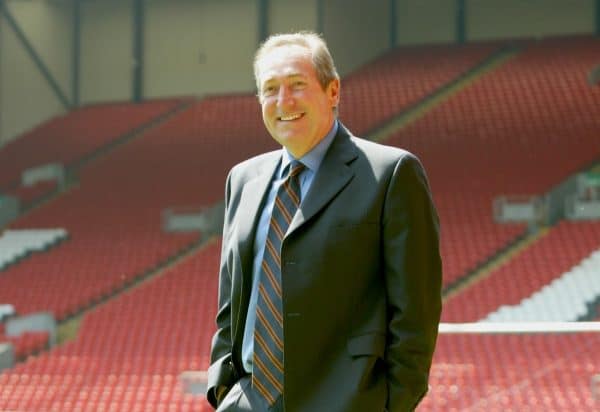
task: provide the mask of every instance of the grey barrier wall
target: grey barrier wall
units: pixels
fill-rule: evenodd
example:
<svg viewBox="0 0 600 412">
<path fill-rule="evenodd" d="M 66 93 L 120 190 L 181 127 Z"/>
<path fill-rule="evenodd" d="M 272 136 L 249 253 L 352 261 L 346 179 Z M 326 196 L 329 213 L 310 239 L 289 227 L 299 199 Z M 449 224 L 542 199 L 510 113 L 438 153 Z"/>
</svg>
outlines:
<svg viewBox="0 0 600 412">
<path fill-rule="evenodd" d="M 546 224 L 553 224 L 557 221 L 565 216 L 565 199 L 577 193 L 577 176 L 575 175 L 553 188 L 550 192 L 546 194 L 545 199 L 547 213 L 546 220 Z"/>
<path fill-rule="evenodd" d="M 33 314 L 15 317 L 8 320 L 5 325 L 5 334 L 8 336 L 18 336 L 25 332 L 32 331 L 44 331 L 49 333 L 50 345 L 53 346 L 56 344 L 57 327 L 55 317 L 49 312 L 40 312 Z"/>
<path fill-rule="evenodd" d="M 205 235 L 219 234 L 222 229 L 224 209 L 224 202 L 220 202 L 212 207 L 198 210 L 194 210 L 190 208 L 172 208 L 168 209 L 163 212 L 162 221 L 163 230 L 167 232 L 184 232 L 199 231 Z"/>
<path fill-rule="evenodd" d="M 1 228 L 16 218 L 19 214 L 20 206 L 18 198 L 11 196 L 4 195 L 0 194 L 0 228 Z"/>
<path fill-rule="evenodd" d="M 0 343 L 0 373 L 4 369 L 10 368 L 14 365 L 15 361 L 15 357 L 14 348 L 12 344 L 8 343 Z"/>
<path fill-rule="evenodd" d="M 56 180 L 59 187 L 64 186 L 66 179 L 66 172 L 63 164 L 59 163 L 50 163 L 47 164 L 27 169 L 21 174 L 21 184 L 24 186 L 31 186 L 40 181 Z"/>
</svg>

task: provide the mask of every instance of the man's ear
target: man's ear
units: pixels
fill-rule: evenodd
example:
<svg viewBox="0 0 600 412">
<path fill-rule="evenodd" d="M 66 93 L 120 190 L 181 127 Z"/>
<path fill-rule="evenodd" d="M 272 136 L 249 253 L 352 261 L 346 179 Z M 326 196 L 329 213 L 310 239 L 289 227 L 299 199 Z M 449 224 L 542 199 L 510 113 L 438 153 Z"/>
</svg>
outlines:
<svg viewBox="0 0 600 412">
<path fill-rule="evenodd" d="M 340 91 L 340 80 L 338 79 L 333 79 L 329 84 L 326 91 L 331 103 L 331 107 L 336 107 L 339 105 Z"/>
</svg>

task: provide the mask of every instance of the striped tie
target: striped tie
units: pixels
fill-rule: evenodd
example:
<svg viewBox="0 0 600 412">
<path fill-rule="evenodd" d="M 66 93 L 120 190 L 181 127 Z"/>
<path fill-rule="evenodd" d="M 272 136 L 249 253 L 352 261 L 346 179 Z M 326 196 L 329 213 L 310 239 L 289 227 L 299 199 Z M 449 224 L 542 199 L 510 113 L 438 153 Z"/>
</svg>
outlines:
<svg viewBox="0 0 600 412">
<path fill-rule="evenodd" d="M 256 321 L 254 337 L 253 373 L 252 382 L 253 386 L 265 399 L 271 407 L 283 393 L 283 358 L 283 327 L 280 252 L 282 240 L 300 203 L 300 188 L 298 176 L 304 168 L 303 164 L 297 161 L 292 161 L 288 177 L 280 187 L 276 195 L 266 241 L 260 276 L 258 301 L 256 308 Z"/>
</svg>

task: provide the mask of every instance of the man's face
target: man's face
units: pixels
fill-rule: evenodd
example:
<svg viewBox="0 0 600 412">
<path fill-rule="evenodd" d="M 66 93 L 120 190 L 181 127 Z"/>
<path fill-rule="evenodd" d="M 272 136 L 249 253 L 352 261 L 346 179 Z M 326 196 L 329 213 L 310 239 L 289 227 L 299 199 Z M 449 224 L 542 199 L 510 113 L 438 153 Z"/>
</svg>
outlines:
<svg viewBox="0 0 600 412">
<path fill-rule="evenodd" d="M 331 128 L 334 120 L 333 108 L 338 105 L 339 95 L 339 80 L 333 80 L 324 91 L 318 80 L 309 50 L 299 46 L 277 47 L 264 56 L 259 63 L 259 98 L 261 103 L 263 120 L 268 131 L 276 141 L 288 149 L 294 157 L 300 158 L 318 144 Z"/>
</svg>

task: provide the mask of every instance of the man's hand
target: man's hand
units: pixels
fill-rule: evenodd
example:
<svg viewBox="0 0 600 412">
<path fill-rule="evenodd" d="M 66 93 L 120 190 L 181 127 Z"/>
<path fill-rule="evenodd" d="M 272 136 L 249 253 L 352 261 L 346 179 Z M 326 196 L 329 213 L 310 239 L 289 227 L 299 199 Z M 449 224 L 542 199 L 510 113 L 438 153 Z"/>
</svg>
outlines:
<svg viewBox="0 0 600 412">
<path fill-rule="evenodd" d="M 224 386 L 218 386 L 215 390 L 216 400 L 217 398 L 217 403 L 219 403 L 219 405 L 227 393 L 229 389 L 228 387 Z"/>
</svg>

